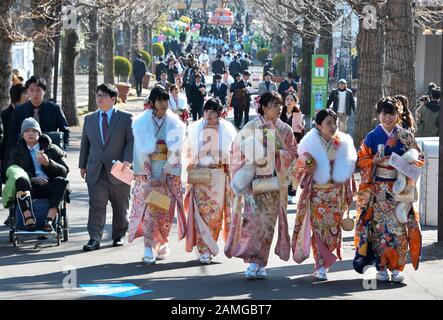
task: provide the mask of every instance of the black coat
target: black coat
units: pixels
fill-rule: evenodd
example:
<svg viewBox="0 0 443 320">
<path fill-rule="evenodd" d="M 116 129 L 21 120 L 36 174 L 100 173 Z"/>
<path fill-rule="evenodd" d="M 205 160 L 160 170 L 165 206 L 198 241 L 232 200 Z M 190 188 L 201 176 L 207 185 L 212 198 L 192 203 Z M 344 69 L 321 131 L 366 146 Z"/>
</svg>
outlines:
<svg viewBox="0 0 443 320">
<path fill-rule="evenodd" d="M 212 62 L 212 71 L 214 74 L 218 74 L 222 75 L 225 70 L 225 65 L 223 61 L 219 59 L 217 59 Z"/>
<path fill-rule="evenodd" d="M 155 70 L 156 76 L 156 80 L 159 81 L 160 81 L 160 76 L 162 71 L 167 69 L 168 67 L 168 65 L 166 63 L 162 62 L 156 65 L 156 72 Z"/>
<path fill-rule="evenodd" d="M 280 84 L 278 88 L 278 92 L 281 96 L 285 96 L 286 95 L 285 91 L 289 89 L 292 86 L 294 89 L 296 93 L 297 91 L 297 83 L 293 80 L 292 79 L 290 83 L 287 79 L 280 83 Z"/>
<path fill-rule="evenodd" d="M 247 87 L 252 87 L 251 83 L 247 82 L 242 79 L 242 80 L 234 82 L 235 83 L 231 84 L 230 90 L 233 94 L 232 99 L 232 103 L 233 107 L 242 106 L 249 106 L 251 100 L 250 95 L 245 89 Z"/>
<path fill-rule="evenodd" d="M 236 73 L 240 73 L 242 72 L 242 68 L 240 62 L 237 60 L 233 60 L 229 65 L 229 71 L 230 75 L 234 77 Z"/>
<path fill-rule="evenodd" d="M 211 86 L 210 94 L 211 92 L 215 98 L 219 98 L 223 105 L 227 104 L 226 103 L 226 99 L 228 88 L 226 84 L 222 83 L 220 85 L 220 89 L 217 89 L 217 84 L 215 83 L 214 82 Z"/>
<path fill-rule="evenodd" d="M 346 89 L 346 112 L 348 116 L 351 115 L 351 111 L 355 112 L 355 102 L 353 94 L 351 90 L 350 89 Z M 339 89 L 334 89 L 331 93 L 329 97 L 326 106 L 328 109 L 332 102 L 333 104 L 333 109 L 336 113 L 337 112 L 339 103 Z"/>
<path fill-rule="evenodd" d="M 190 92 L 190 98 L 191 110 L 196 110 L 194 111 L 200 110 L 203 108 L 204 102 L 204 98 L 207 94 L 203 94 L 198 90 L 201 88 L 206 88 L 205 83 L 204 85 L 201 81 L 198 87 L 195 82 L 191 85 Z"/>
<path fill-rule="evenodd" d="M 133 74 L 135 79 L 139 81 L 141 81 L 146 73 L 147 71 L 146 65 L 145 61 L 139 58 L 137 58 L 133 63 Z"/>
<path fill-rule="evenodd" d="M 51 140 L 48 135 L 43 134 L 39 139 L 40 150 L 44 150 L 44 152 L 48 157 L 50 161 L 48 166 L 42 166 L 42 170 L 48 177 L 50 181 L 57 177 L 61 177 L 66 178 L 69 172 L 69 168 L 65 161 L 65 153 L 56 145 L 52 144 Z M 30 178 L 36 177 L 36 173 L 34 164 L 29 150 L 24 140 L 22 139 L 12 152 L 9 160 L 8 167 L 12 165 L 17 165 L 24 169 Z"/>
<path fill-rule="evenodd" d="M 64 146 L 69 146 L 70 131 L 64 114 L 60 106 L 48 101 L 44 101 L 40 107 L 39 114 L 39 122 L 42 133 L 58 131 L 64 132 Z M 33 116 L 33 106 L 30 100 L 24 104 L 17 106 L 12 115 L 10 124 L 8 130 L 9 135 L 8 140 L 7 152 L 13 150 L 17 143 L 17 141 L 21 132 L 21 126 L 23 121 L 27 118 Z"/>
<path fill-rule="evenodd" d="M 249 62 L 245 59 L 240 59 L 241 69 L 241 73 L 242 73 L 246 70 L 247 70 L 249 66 Z"/>
<path fill-rule="evenodd" d="M 2 164 L 1 167 L 1 177 L 3 181 L 6 181 L 6 172 L 9 155 L 6 151 L 8 145 L 8 141 L 9 133 L 8 131 L 12 115 L 15 109 L 11 104 L 9 107 L 1 112 L 1 121 L 3 128 L 3 139 L 1 143 L 0 144 L 0 159 Z"/>
</svg>

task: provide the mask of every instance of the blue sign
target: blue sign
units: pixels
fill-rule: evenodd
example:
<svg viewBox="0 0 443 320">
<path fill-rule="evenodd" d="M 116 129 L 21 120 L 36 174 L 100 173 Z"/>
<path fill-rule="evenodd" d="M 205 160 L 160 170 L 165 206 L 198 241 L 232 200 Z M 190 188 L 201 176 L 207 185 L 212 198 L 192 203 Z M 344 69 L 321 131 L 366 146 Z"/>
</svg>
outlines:
<svg viewBox="0 0 443 320">
<path fill-rule="evenodd" d="M 129 283 L 115 283 L 111 284 L 80 284 L 79 286 L 86 291 L 87 294 L 96 295 L 115 297 L 124 298 L 153 292 L 153 290 L 142 290 L 137 286 L 133 284 Z"/>
</svg>

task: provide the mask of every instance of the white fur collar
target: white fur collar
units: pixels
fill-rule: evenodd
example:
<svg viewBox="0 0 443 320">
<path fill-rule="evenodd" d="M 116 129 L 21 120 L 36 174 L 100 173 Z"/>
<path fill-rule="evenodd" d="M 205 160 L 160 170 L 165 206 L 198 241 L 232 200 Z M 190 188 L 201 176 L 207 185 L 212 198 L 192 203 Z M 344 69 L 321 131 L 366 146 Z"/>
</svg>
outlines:
<svg viewBox="0 0 443 320">
<path fill-rule="evenodd" d="M 319 132 L 316 128 L 312 128 L 303 138 L 298 146 L 298 155 L 301 156 L 307 151 L 317 161 L 317 167 L 314 172 L 313 177 L 315 182 L 321 184 L 326 184 L 331 178 L 331 169 L 326 150 L 323 148 Z M 340 144 L 337 150 L 332 172 L 332 181 L 339 183 L 342 183 L 351 178 L 355 170 L 355 165 L 357 158 L 357 154 L 353 142 L 352 137 L 348 134 L 337 131 L 337 135 L 340 141 Z"/>
<path fill-rule="evenodd" d="M 224 119 L 219 119 L 219 125 L 218 134 L 221 135 L 221 141 L 220 141 L 223 160 L 227 165 L 229 162 L 229 157 L 231 149 L 231 145 L 237 134 L 236 130 L 232 123 Z M 204 119 L 201 119 L 188 126 L 188 140 L 189 142 L 188 147 L 190 151 L 190 161 L 196 161 L 198 152 L 198 149 L 202 139 L 202 130 L 205 124 Z"/>
<path fill-rule="evenodd" d="M 155 136 L 155 127 L 153 121 L 153 112 L 151 109 L 147 109 L 140 115 L 134 118 L 132 123 L 132 127 L 134 138 L 134 145 L 136 145 L 136 149 L 143 154 L 150 154 L 155 152 L 157 140 Z M 166 143 L 169 150 L 180 150 L 181 148 L 185 132 L 185 126 L 178 116 L 168 109 L 166 113 L 166 124 L 167 136 Z"/>
</svg>

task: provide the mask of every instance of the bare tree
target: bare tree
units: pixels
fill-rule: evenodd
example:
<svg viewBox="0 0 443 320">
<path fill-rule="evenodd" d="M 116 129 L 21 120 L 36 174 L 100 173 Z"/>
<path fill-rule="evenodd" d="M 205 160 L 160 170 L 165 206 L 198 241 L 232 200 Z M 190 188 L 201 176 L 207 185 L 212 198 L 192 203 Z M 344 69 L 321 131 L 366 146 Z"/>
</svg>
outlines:
<svg viewBox="0 0 443 320">
<path fill-rule="evenodd" d="M 11 81 L 12 67 L 12 39 L 10 36 L 8 31 L 12 28 L 12 21 L 11 11 L 13 0 L 3 0 L 0 4 L 0 52 L 2 53 L 0 56 L 0 108 L 4 108 L 8 106 L 9 102 L 9 90 Z"/>
</svg>

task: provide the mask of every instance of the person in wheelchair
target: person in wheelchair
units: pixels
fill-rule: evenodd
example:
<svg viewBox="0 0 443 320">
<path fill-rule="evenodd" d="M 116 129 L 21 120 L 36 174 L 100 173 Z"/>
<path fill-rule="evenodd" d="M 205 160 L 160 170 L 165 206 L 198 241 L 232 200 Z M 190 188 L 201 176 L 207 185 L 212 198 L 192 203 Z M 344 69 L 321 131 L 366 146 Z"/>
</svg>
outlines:
<svg viewBox="0 0 443 320">
<path fill-rule="evenodd" d="M 36 228 L 36 224 L 35 217 L 32 211 L 32 197 L 37 198 L 48 198 L 50 203 L 44 226 L 42 231 L 53 232 L 53 222 L 56 218 L 59 206 L 62 200 L 68 184 L 67 176 L 69 169 L 64 159 L 65 154 L 57 145 L 53 144 L 49 136 L 42 133 L 39 123 L 33 118 L 29 117 L 24 120 L 21 127 L 21 131 L 22 139 L 12 152 L 10 156 L 8 166 L 17 165 L 27 172 L 28 178 L 22 177 L 18 178 L 15 182 L 17 203 L 24 219 L 25 230 L 33 232 Z"/>
</svg>

